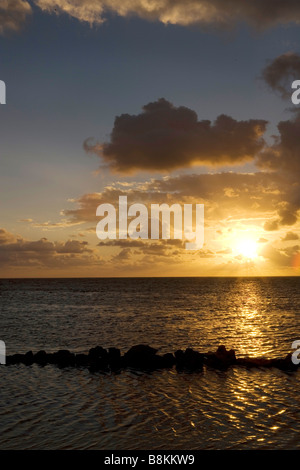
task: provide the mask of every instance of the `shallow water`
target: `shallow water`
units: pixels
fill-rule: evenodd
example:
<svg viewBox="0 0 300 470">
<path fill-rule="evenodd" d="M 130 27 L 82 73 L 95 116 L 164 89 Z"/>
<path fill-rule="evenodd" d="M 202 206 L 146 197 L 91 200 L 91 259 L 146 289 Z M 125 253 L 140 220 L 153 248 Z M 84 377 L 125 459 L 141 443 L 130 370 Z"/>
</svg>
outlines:
<svg viewBox="0 0 300 470">
<path fill-rule="evenodd" d="M 91 374 L 85 369 L 60 369 L 50 365 L 45 367 L 20 365 L 0 368 L 1 380 L 1 449 L 60 449 L 64 448 L 117 450 L 136 449 L 180 449 L 184 450 L 213 449 L 299 448 L 300 402 L 297 392 L 299 385 L 300 372 L 288 373 L 275 370 L 232 368 L 225 372 L 206 369 L 199 374 L 178 373 L 174 370 L 157 371 L 150 374 L 123 371 L 119 374 Z M 132 345 L 144 342 L 158 348 L 160 352 L 173 351 L 179 348 L 192 347 L 202 352 L 215 349 L 220 343 L 235 348 L 238 356 L 253 355 L 282 356 L 291 351 L 291 343 L 300 337 L 300 294 L 298 278 L 238 279 L 173 278 L 161 279 L 0 280 L 0 338 L 6 342 L 8 354 L 42 349 L 53 351 L 63 348 L 84 352 L 96 345 L 119 347 L 124 352 Z"/>
</svg>

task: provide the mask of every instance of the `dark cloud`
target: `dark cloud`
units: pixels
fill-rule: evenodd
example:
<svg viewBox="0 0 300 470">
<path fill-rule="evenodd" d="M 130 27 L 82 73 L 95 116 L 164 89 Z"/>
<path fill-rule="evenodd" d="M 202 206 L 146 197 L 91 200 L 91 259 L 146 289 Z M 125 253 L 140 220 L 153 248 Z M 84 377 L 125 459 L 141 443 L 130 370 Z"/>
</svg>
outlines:
<svg viewBox="0 0 300 470">
<path fill-rule="evenodd" d="M 275 139 L 274 145 L 263 150 L 259 155 L 257 159 L 257 165 L 262 169 L 274 171 L 279 171 L 291 178 L 294 173 L 294 176 L 295 183 L 297 181 L 300 170 L 300 148 L 299 144 L 300 126 L 300 112 L 297 112 L 291 119 L 284 121 L 280 121 L 277 127 L 278 127 L 279 135 Z"/>
<path fill-rule="evenodd" d="M 266 129 L 267 122 L 263 120 L 238 121 L 226 115 L 220 115 L 213 123 L 208 120 L 198 121 L 196 112 L 184 106 L 176 107 L 162 97 L 155 102 L 149 103 L 143 107 L 143 112 L 137 115 L 122 114 L 115 119 L 114 127 L 111 134 L 111 139 L 108 143 L 92 145 L 85 141 L 84 146 L 86 151 L 96 153 L 104 160 L 111 170 L 122 173 L 130 173 L 138 171 L 157 171 L 161 172 L 199 165 L 205 165 L 211 167 L 218 167 L 228 165 L 238 165 L 252 160 L 263 147 L 264 143 L 262 136 Z"/>
<path fill-rule="evenodd" d="M 11 31 L 15 32 L 20 30 L 23 24 L 27 18 L 32 12 L 31 6 L 27 1 L 23 0 L 1 0 L 0 5 L 0 34 L 3 35 Z"/>
<path fill-rule="evenodd" d="M 260 168 L 272 172 L 274 176 L 281 179 L 281 200 L 277 205 L 278 218 L 277 223 L 278 228 L 282 225 L 294 225 L 298 219 L 298 211 L 300 208 L 300 149 L 299 145 L 300 125 L 300 114 L 298 111 L 290 120 L 282 121 L 278 124 L 279 136 L 276 137 L 274 144 L 261 152 L 257 158 L 256 164 Z"/>
<path fill-rule="evenodd" d="M 279 56 L 269 63 L 264 69 L 262 73 L 262 77 L 270 88 L 275 91 L 279 93 L 283 98 L 290 98 L 293 91 L 291 88 L 292 81 L 296 79 L 300 79 L 300 56 L 295 53 L 289 52 Z"/>
</svg>

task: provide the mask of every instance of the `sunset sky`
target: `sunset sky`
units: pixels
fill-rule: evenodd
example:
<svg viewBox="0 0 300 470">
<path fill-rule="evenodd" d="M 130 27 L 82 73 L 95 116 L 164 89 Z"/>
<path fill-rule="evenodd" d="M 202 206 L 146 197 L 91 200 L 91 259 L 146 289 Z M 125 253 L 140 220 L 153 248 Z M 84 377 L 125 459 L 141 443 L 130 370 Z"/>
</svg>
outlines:
<svg viewBox="0 0 300 470">
<path fill-rule="evenodd" d="M 300 78 L 300 3 L 292 0 L 256 0 L 242 2 L 238 0 L 2 0 L 0 7 L 0 80 L 6 81 L 7 105 L 0 105 L 1 209 L 0 234 L 0 277 L 162 276 L 219 276 L 298 275 L 300 271 L 300 229 L 298 216 L 300 207 L 300 107 L 291 103 L 291 82 Z M 118 197 L 128 196 L 128 203 L 204 204 L 205 216 L 204 246 L 201 250 L 187 251 L 183 240 L 98 240 L 96 233 L 96 208 L 101 203 L 118 204 Z"/>
</svg>

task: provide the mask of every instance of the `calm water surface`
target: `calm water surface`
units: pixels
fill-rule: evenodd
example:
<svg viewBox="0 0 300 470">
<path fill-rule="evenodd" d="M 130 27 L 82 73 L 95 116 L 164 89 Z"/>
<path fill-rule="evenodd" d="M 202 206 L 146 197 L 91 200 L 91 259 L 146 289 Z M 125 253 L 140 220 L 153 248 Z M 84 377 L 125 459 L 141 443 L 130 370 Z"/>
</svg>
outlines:
<svg viewBox="0 0 300 470">
<path fill-rule="evenodd" d="M 144 449 L 249 449 L 268 448 L 299 449 L 300 411 L 298 393 L 300 372 L 286 373 L 276 370 L 233 368 L 225 372 L 206 369 L 199 374 L 178 373 L 174 370 L 157 371 L 149 374 L 126 371 L 111 375 L 91 374 L 85 370 L 20 365 L 0 368 L 1 380 L 1 449 L 103 449 L 107 450 Z M 272 357 L 284 355 L 291 351 L 291 343 L 300 337 L 300 278 L 295 278 L 171 278 L 163 279 L 0 280 L 0 338 L 6 342 L 8 354 L 43 349 L 50 351 L 67 348 L 75 352 L 87 352 L 89 348 L 97 345 L 118 347 L 124 352 L 134 344 L 145 343 L 158 348 L 160 352 L 174 351 L 179 348 L 191 347 L 202 352 L 215 349 L 220 343 L 235 349 L 238 356 L 255 355 Z"/>
</svg>

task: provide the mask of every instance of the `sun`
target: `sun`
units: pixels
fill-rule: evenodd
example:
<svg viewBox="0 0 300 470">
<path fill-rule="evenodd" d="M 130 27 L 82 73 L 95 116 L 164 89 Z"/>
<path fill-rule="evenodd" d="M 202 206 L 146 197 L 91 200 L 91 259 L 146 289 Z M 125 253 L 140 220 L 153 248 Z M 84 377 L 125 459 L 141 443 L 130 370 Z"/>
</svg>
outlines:
<svg viewBox="0 0 300 470">
<path fill-rule="evenodd" d="M 245 258 L 250 259 L 252 260 L 258 256 L 257 249 L 257 244 L 254 240 L 248 239 L 241 239 L 243 240 L 238 240 L 235 248 L 238 254 L 243 256 Z"/>
</svg>

